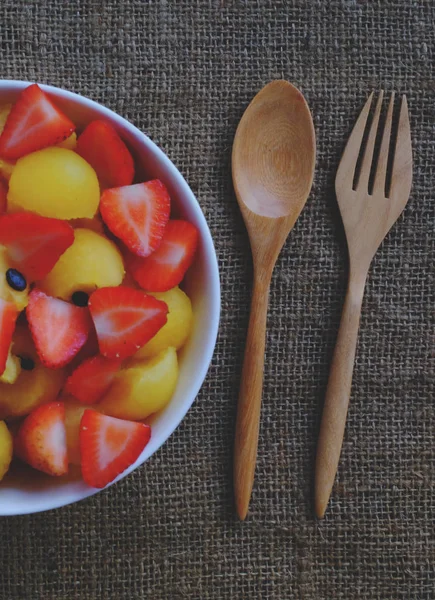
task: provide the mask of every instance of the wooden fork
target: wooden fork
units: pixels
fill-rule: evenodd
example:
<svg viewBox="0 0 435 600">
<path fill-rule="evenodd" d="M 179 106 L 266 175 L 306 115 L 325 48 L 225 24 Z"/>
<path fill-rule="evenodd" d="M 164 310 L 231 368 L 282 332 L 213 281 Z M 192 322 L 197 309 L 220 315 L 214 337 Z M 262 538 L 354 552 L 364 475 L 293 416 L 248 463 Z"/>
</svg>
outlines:
<svg viewBox="0 0 435 600">
<path fill-rule="evenodd" d="M 392 167 L 390 189 L 388 195 L 385 190 L 394 102 L 394 92 L 390 101 L 384 127 L 378 161 L 375 170 L 373 192 L 369 194 L 369 181 L 383 97 L 382 90 L 377 102 L 362 161 L 359 178 L 354 189 L 353 183 L 358 159 L 373 97 L 373 92 L 363 108 L 348 141 L 337 172 L 335 184 L 337 198 L 346 234 L 349 258 L 349 275 L 347 291 L 327 388 L 318 443 L 315 473 L 315 510 L 318 517 L 323 518 L 328 503 L 337 469 L 341 450 L 349 401 L 360 316 L 365 284 L 370 264 L 380 244 L 405 207 L 410 194 L 412 178 L 412 151 L 408 110 L 406 96 L 402 97 L 396 142 Z"/>
</svg>

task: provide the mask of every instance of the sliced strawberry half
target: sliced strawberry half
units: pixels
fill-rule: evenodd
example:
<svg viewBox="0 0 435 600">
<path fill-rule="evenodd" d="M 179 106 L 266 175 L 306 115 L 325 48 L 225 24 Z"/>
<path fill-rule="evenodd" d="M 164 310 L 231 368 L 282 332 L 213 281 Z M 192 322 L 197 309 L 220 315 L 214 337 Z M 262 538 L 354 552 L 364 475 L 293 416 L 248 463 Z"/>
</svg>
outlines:
<svg viewBox="0 0 435 600">
<path fill-rule="evenodd" d="M 83 414 L 80 425 L 80 447 L 82 474 L 85 482 L 92 487 L 103 488 L 112 481 L 136 461 L 151 438 L 151 429 L 149 425 L 131 421 L 127 421 L 101 414 L 91 409 L 87 409 Z"/>
<path fill-rule="evenodd" d="M 55 106 L 47 94 L 43 92 L 37 84 L 32 84 L 23 90 L 9 113 L 2 133 L 0 137 L 0 157 L 9 160 L 15 160 L 27 154 L 58 143 L 67 138 L 75 129 L 74 123 Z"/>
<path fill-rule="evenodd" d="M 168 307 L 166 303 L 135 289 L 124 286 L 97 289 L 90 297 L 88 305 L 96 330 L 101 354 L 109 358 L 119 358 L 123 359 L 133 355 L 137 350 L 148 342 L 163 326 L 167 320 Z"/>
<path fill-rule="evenodd" d="M 7 198 L 8 188 L 7 183 L 0 177 L 0 214 L 1 214 L 5 213 L 7 206 Z"/>
<path fill-rule="evenodd" d="M 61 402 L 53 402 L 37 407 L 27 416 L 20 427 L 14 441 L 14 450 L 17 456 L 36 469 L 51 475 L 58 476 L 66 474 L 68 470 L 68 464 L 65 421 L 65 405 Z"/>
<path fill-rule="evenodd" d="M 88 125 L 78 139 L 76 151 L 93 167 L 96 172 L 102 188 L 110 188 L 130 185 L 134 177 L 134 163 L 133 158 L 127 147 L 113 127 L 104 121 L 95 120 Z"/>
<path fill-rule="evenodd" d="M 0 244 L 7 248 L 8 254 L 15 267 L 31 281 L 35 281 L 43 278 L 50 272 L 60 257 L 74 242 L 74 229 L 66 222 L 58 219 L 45 217 L 29 212 L 16 212 L 18 213 L 0 215 Z"/>
<path fill-rule="evenodd" d="M 29 301 L 26 311 L 29 326 L 37 351 L 42 363 L 51 368 L 60 368 L 69 362 L 83 346 L 87 341 L 91 323 L 87 309 L 75 306 L 65 301 L 48 296 L 38 289 L 33 289 L 29 296 Z"/>
<path fill-rule="evenodd" d="M 11 344 L 13 333 L 14 333 L 16 320 L 18 316 L 18 312 L 16 308 L 15 303 L 7 301 L 0 297 L 0 376 L 5 371 L 9 350 Z"/>
<path fill-rule="evenodd" d="M 122 240 L 133 253 L 143 257 L 147 256 L 157 249 L 162 239 L 170 212 L 170 199 L 167 189 L 161 181 L 155 180 L 148 182 L 105 190 L 101 196 L 100 211 L 104 221 L 113 234 Z"/>
<path fill-rule="evenodd" d="M 81 404 L 93 404 L 99 401 L 112 384 L 113 380 L 121 365 L 121 360 L 113 359 L 108 359 L 102 356 L 98 355 L 86 360 L 74 370 L 67 380 L 64 389 L 65 393 L 73 395 Z"/>
<path fill-rule="evenodd" d="M 180 283 L 184 277 L 193 260 L 197 246 L 199 236 L 197 228 L 189 222 L 181 220 L 169 220 L 161 244 L 155 252 L 146 258 L 141 258 L 130 253 L 125 256 L 127 269 L 136 281 L 144 290 L 152 292 L 161 292 L 169 290 Z"/>
</svg>

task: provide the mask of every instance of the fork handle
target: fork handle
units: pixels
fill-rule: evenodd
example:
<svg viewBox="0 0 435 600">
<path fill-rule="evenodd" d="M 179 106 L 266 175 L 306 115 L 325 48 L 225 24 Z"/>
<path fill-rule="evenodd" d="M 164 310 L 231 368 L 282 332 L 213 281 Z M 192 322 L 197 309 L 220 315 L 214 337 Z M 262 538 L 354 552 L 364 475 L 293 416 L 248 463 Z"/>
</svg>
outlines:
<svg viewBox="0 0 435 600">
<path fill-rule="evenodd" d="M 233 475 L 236 510 L 240 519 L 244 520 L 247 514 L 253 485 L 257 454 L 262 394 L 265 350 L 266 323 L 270 281 L 270 274 L 258 274 L 254 273 L 254 282 L 251 303 L 251 309 L 245 349 L 238 403 L 235 437 Z"/>
<path fill-rule="evenodd" d="M 352 378 L 365 280 L 356 282 L 350 277 L 344 305 L 337 339 L 331 367 L 322 416 L 317 450 L 315 472 L 315 511 L 318 518 L 323 518 L 330 496 L 337 470 L 343 441 L 351 388 Z"/>
</svg>

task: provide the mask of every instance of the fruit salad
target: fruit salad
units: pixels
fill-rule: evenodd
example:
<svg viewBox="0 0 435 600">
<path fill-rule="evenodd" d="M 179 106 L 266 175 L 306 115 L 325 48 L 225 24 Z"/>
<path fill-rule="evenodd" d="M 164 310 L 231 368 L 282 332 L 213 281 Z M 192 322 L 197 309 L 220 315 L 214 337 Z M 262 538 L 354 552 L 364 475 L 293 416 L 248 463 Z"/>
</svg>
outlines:
<svg viewBox="0 0 435 600">
<path fill-rule="evenodd" d="M 25 88 L 14 104 L 0 106 L 0 480 L 15 459 L 51 476 L 65 476 L 71 465 L 79 465 L 85 483 L 98 489 L 105 486 L 136 461 L 152 436 L 150 417 L 164 408 L 172 398 L 178 379 L 178 352 L 190 335 L 193 319 L 191 301 L 182 288 L 183 279 L 192 262 L 198 243 L 198 231 L 192 223 L 171 217 L 171 198 L 162 180 L 141 181 L 136 178 L 134 158 L 112 125 L 99 119 L 89 123 L 83 131 L 77 131 L 74 123 L 60 110 L 36 83 Z"/>
</svg>

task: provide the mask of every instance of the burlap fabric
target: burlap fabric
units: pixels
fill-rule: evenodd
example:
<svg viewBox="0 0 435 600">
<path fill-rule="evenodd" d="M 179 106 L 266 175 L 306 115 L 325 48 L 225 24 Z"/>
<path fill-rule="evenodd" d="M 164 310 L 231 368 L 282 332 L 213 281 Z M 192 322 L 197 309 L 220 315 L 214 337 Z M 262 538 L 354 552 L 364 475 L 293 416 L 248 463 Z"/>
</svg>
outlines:
<svg viewBox="0 0 435 600">
<path fill-rule="evenodd" d="M 121 483 L 85 502 L 49 513 L 0 520 L 0 598 L 6 600 L 261 599 L 435 599 L 435 515 L 434 298 L 435 5 L 433 0 L 321 1 L 211 0 L 1 1 L 0 77 L 51 83 L 84 94 L 114 109 L 144 130 L 166 151 L 189 181 L 210 224 L 219 258 L 223 296 L 220 334 L 212 367 L 195 405 L 173 437 L 148 463 Z M 232 190 L 228 159 L 236 126 L 251 97 L 269 80 L 283 77 L 295 83 L 305 94 L 313 113 L 318 139 L 318 160 L 313 193 L 281 255 L 272 283 L 262 424 L 257 473 L 249 519 L 242 525 L 234 516 L 231 483 L 231 451 L 237 393 L 249 302 L 250 258 L 247 239 Z M 333 189 L 334 173 L 348 133 L 370 90 L 381 87 L 407 93 L 411 112 L 415 168 L 411 201 L 374 260 L 365 297 L 348 424 L 339 473 L 326 520 L 317 523 L 312 512 L 313 463 L 318 423 L 346 284 L 346 249 Z"/>
</svg>

